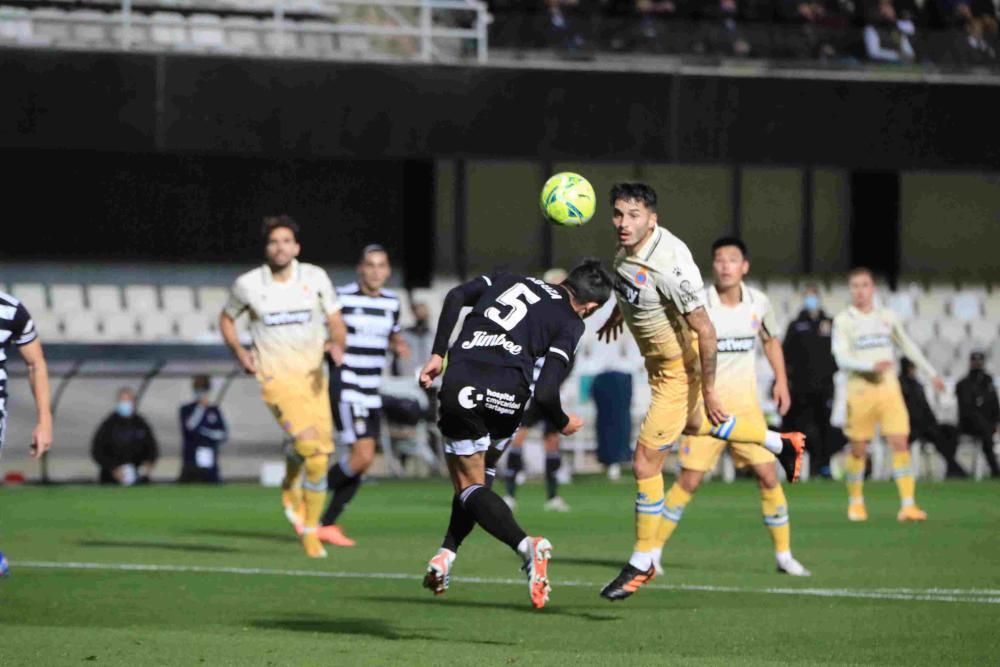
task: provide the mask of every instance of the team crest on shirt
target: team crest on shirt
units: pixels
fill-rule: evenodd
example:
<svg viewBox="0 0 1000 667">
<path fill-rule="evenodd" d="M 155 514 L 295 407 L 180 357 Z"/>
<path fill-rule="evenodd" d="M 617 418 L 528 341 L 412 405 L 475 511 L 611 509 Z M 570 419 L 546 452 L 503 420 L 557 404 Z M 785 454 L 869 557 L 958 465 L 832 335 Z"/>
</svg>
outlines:
<svg viewBox="0 0 1000 667">
<path fill-rule="evenodd" d="M 641 286 L 645 285 L 648 280 L 648 274 L 645 269 L 640 268 L 636 274 L 635 279 L 636 283 Z"/>
<path fill-rule="evenodd" d="M 753 314 L 751 320 L 751 329 L 755 331 L 759 329 L 761 325 L 761 321 L 757 314 Z"/>
</svg>

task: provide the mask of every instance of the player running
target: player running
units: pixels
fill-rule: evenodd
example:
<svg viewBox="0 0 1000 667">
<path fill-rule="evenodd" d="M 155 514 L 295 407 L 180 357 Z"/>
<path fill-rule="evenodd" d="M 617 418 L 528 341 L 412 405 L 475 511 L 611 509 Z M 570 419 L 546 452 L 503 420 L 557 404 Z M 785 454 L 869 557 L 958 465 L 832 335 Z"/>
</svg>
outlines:
<svg viewBox="0 0 1000 667">
<path fill-rule="evenodd" d="M 355 542 L 344 534 L 336 521 L 360 488 L 362 477 L 372 464 L 380 432 L 382 401 L 379 391 L 388 350 L 404 359 L 409 357 L 409 348 L 401 336 L 399 323 L 400 301 L 397 294 L 383 287 L 392 273 L 386 249 L 374 243 L 363 248 L 357 270 L 359 281 L 337 288 L 337 295 L 343 307 L 342 315 L 347 327 L 346 351 L 339 372 L 339 384 L 331 393 L 331 400 L 341 445 L 350 445 L 351 449 L 329 471 L 328 484 L 332 492 L 330 503 L 323 516 L 318 534 L 321 541 L 338 546 L 354 546 Z M 331 367 L 331 376 L 338 371 Z"/>
<path fill-rule="evenodd" d="M 53 431 L 48 372 L 40 340 L 32 318 L 22 302 L 9 294 L 0 291 L 0 454 L 3 448 L 6 430 L 6 411 L 7 385 L 6 363 L 8 350 L 12 347 L 17 347 L 27 366 L 29 382 L 36 407 L 37 421 L 32 433 L 32 441 L 30 447 L 31 456 L 38 460 L 52 445 Z M 8 562 L 0 551 L 0 578 L 9 574 Z"/>
<path fill-rule="evenodd" d="M 632 556 L 618 575 L 600 593 L 609 600 L 625 599 L 656 576 L 654 562 L 662 522 L 669 521 L 665 505 L 662 469 L 667 453 L 682 434 L 707 435 L 734 442 L 757 443 L 776 455 L 791 483 L 798 479 L 805 439 L 801 433 L 780 434 L 766 429 L 764 423 L 728 414 L 715 385 L 717 358 L 716 332 L 705 308 L 701 275 L 685 243 L 657 223 L 655 190 L 643 183 L 621 183 L 612 187 L 610 197 L 619 246 L 615 261 L 617 306 L 597 334 L 610 342 L 621 333 L 623 323 L 627 323 L 644 357 L 652 393 L 651 403 L 641 427 L 632 468 L 638 484 L 635 513 L 636 541 Z"/>
<path fill-rule="evenodd" d="M 454 489 L 449 526 L 441 547 L 429 563 L 423 585 L 439 596 L 447 590 L 458 547 L 476 524 L 517 552 L 524 562 L 532 604 L 539 609 L 547 603 L 550 590 L 546 567 L 553 547 L 545 537 L 529 537 L 516 522 L 509 507 L 491 489 L 496 464 L 518 426 L 529 396 L 533 364 L 538 357 L 546 358 L 534 390 L 534 399 L 544 415 L 567 437 L 583 426 L 580 417 L 563 413 L 558 388 L 568 373 L 585 326 L 582 320 L 597 310 L 609 297 L 613 281 L 597 260 L 585 260 L 558 286 L 535 278 L 502 273 L 483 276 L 450 290 L 444 302 L 431 357 L 420 373 L 420 382 L 426 389 L 444 369 L 444 355 L 448 352 L 448 365 L 439 395 L 440 404 L 439 423 Z M 448 342 L 463 306 L 473 306 L 454 345 L 448 351 Z"/>
<path fill-rule="evenodd" d="M 263 230 L 267 263 L 240 276 L 233 285 L 229 299 L 220 316 L 220 330 L 225 342 L 246 372 L 256 376 L 261 385 L 262 397 L 283 429 L 294 440 L 286 456 L 286 474 L 282 484 L 282 501 L 286 516 L 294 523 L 303 517 L 302 543 L 307 555 L 313 559 L 327 556 L 317 534 L 319 521 L 326 495 L 329 457 L 334 452 L 332 419 L 324 361 L 325 349 L 339 365 L 343 358 L 346 330 L 340 314 L 341 307 L 328 276 L 322 268 L 296 260 L 302 249 L 298 243 L 299 225 L 287 215 L 265 218 Z M 250 352 L 241 345 L 234 321 L 244 313 L 249 315 L 253 348 Z M 303 468 L 306 476 L 301 488 L 297 484 Z"/>
<path fill-rule="evenodd" d="M 759 424 L 763 429 L 766 422 L 758 400 L 754 354 L 758 337 L 776 377 L 772 394 L 779 413 L 784 416 L 791 404 L 783 353 L 773 310 L 766 294 L 742 283 L 749 269 L 747 247 L 741 239 L 726 237 L 715 241 L 712 246 L 714 283 L 704 290 L 704 303 L 717 334 L 719 356 L 717 382 L 719 397 L 728 411 L 737 418 Z M 737 467 L 751 467 L 758 481 L 764 523 L 772 537 L 778 571 L 796 576 L 810 576 L 810 572 L 793 557 L 790 548 L 790 525 L 786 498 L 776 473 L 775 456 L 764 448 L 747 443 L 723 441 L 709 436 L 688 436 L 683 438 L 680 450 L 681 473 L 666 495 L 654 556 L 655 573 L 661 574 L 660 552 L 677 526 L 687 505 L 708 471 L 714 468 L 723 449 L 728 445 Z"/>
<path fill-rule="evenodd" d="M 847 372 L 847 415 L 844 432 L 850 442 L 850 452 L 846 461 L 846 482 L 849 496 L 848 517 L 850 521 L 866 521 L 868 517 L 864 502 L 863 487 L 868 443 L 874 436 L 877 425 L 892 450 L 893 473 L 901 503 L 897 521 L 924 521 L 928 515 L 915 504 L 915 480 L 911 471 L 908 445 L 909 417 L 894 366 L 893 347 L 897 344 L 904 355 L 931 378 L 936 391 L 944 391 L 944 381 L 904 331 L 895 313 L 886 308 L 876 307 L 874 301 L 875 287 L 872 272 L 866 268 L 855 268 L 847 275 L 852 305 L 834 317 L 832 343 L 833 354 L 840 370 Z"/>
</svg>

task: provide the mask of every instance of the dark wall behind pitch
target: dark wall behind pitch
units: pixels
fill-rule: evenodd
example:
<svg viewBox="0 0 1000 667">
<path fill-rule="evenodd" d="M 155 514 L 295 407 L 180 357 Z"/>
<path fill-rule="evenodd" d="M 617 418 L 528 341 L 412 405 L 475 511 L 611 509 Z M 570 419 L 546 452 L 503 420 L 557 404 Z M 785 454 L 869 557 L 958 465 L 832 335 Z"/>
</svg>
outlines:
<svg viewBox="0 0 1000 667">
<path fill-rule="evenodd" d="M 4 183 L 4 219 L 0 259 L 173 260 L 207 262 L 248 262 L 261 258 L 260 224 L 263 215 L 287 211 L 302 224 L 303 257 L 327 263 L 353 263 L 363 245 L 377 241 L 401 256 L 406 222 L 406 163 L 402 161 L 339 161 L 77 151 L 0 151 L 0 158 L 7 167 Z"/>
</svg>

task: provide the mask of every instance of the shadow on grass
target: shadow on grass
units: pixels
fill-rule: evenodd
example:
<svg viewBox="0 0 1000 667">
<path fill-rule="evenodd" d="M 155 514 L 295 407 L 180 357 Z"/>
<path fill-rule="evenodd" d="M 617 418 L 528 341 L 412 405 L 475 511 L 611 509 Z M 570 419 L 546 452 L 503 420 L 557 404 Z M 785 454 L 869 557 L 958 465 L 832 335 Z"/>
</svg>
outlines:
<svg viewBox="0 0 1000 667">
<path fill-rule="evenodd" d="M 473 609 L 504 610 L 539 615 L 551 615 L 564 616 L 599 622 L 622 620 L 620 615 L 577 610 L 558 606 L 548 606 L 542 610 L 536 610 L 526 601 L 522 604 L 482 601 L 463 600 L 454 598 L 437 600 L 432 598 L 424 597 L 361 596 L 354 596 L 353 599 L 364 600 L 368 602 L 380 602 L 396 604 L 410 604 L 426 606 L 431 605 L 443 607 L 456 607 Z"/>
<path fill-rule="evenodd" d="M 327 618 L 312 616 L 255 620 L 250 623 L 255 628 L 264 629 L 316 633 L 363 636 L 387 640 L 413 640 L 442 641 L 504 646 L 513 643 L 499 641 L 455 638 L 449 634 L 438 636 L 424 632 L 404 630 L 396 627 L 380 619 L 353 619 Z"/>
<path fill-rule="evenodd" d="M 136 548 L 141 549 L 156 549 L 186 552 L 215 553 L 240 553 L 239 549 L 217 545 L 199 544 L 189 544 L 174 542 L 157 542 L 102 540 L 80 540 L 76 544 L 86 547 Z"/>
<path fill-rule="evenodd" d="M 216 537 L 262 540 L 281 543 L 298 542 L 297 538 L 289 532 L 239 530 L 212 529 L 187 530 L 188 534 Z"/>
<path fill-rule="evenodd" d="M 581 565 L 606 567 L 611 569 L 615 572 L 609 573 L 609 580 L 616 572 L 620 570 L 628 558 L 610 559 L 591 558 L 581 557 L 568 557 L 560 556 L 553 559 L 554 563 L 558 565 Z M 697 569 L 686 563 L 664 560 L 664 567 L 670 570 L 678 570 Z"/>
</svg>

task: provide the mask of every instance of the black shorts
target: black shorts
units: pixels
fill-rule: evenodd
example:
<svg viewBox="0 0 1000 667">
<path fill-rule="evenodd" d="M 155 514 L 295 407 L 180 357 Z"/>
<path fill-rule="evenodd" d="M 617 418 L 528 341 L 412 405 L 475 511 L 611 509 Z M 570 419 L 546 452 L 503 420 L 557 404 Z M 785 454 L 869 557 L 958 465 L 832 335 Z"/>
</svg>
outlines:
<svg viewBox="0 0 1000 667">
<path fill-rule="evenodd" d="M 340 435 L 339 444 L 349 445 L 363 438 L 371 438 L 378 442 L 380 437 L 381 423 L 381 408 L 368 408 L 364 406 L 341 401 L 333 413 L 335 425 Z"/>
<path fill-rule="evenodd" d="M 448 365 L 439 395 L 439 427 L 444 438 L 446 454 L 470 455 L 493 447 L 502 451 L 522 421 L 525 406 L 530 396 L 530 390 L 521 369 L 464 361 Z"/>
<path fill-rule="evenodd" d="M 539 424 L 542 424 L 544 434 L 560 433 L 561 429 L 555 426 L 543 413 L 534 400 L 530 400 L 527 409 L 525 410 L 521 424 L 522 427 L 532 428 Z"/>
</svg>

